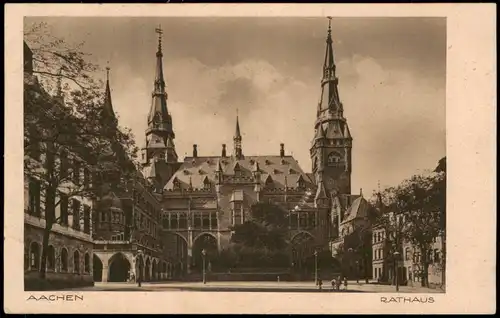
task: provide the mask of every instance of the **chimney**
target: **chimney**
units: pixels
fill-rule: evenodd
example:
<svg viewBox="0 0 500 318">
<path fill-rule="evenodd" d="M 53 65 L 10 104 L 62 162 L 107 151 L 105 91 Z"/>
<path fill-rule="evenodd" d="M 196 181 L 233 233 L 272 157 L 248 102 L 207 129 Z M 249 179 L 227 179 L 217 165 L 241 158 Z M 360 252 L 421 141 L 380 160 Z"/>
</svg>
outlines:
<svg viewBox="0 0 500 318">
<path fill-rule="evenodd" d="M 195 143 L 193 146 L 193 158 L 197 158 L 198 157 L 197 146 Z"/>
<path fill-rule="evenodd" d="M 283 157 L 285 156 L 284 143 L 281 143 L 280 146 L 280 157 L 284 158 Z"/>
<path fill-rule="evenodd" d="M 226 156 L 226 144 L 222 144 L 222 153 L 221 155 L 224 159 Z"/>
</svg>

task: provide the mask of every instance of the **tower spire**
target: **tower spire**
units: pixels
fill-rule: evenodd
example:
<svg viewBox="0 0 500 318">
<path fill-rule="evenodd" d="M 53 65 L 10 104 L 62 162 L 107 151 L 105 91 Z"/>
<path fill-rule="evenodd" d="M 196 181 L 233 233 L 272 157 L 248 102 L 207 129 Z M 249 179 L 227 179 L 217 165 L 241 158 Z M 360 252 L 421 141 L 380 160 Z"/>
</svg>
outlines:
<svg viewBox="0 0 500 318">
<path fill-rule="evenodd" d="M 109 81 L 110 69 L 109 64 L 106 68 L 106 82 L 105 93 L 103 111 L 104 109 L 105 114 L 111 118 L 115 118 L 116 117 L 113 109 L 111 96 L 110 85 Z"/>
<path fill-rule="evenodd" d="M 168 96 L 165 89 L 165 83 L 163 71 L 162 56 L 163 58 L 161 43 L 161 37 L 163 33 L 161 27 L 155 29 L 155 31 L 158 35 L 158 50 L 156 54 L 156 67 L 154 83 L 154 87 L 152 95 L 152 102 L 148 117 L 148 123 L 149 129 L 160 129 L 173 136 L 174 136 L 171 125 L 171 118 L 168 112 L 167 103 Z"/>
<path fill-rule="evenodd" d="M 241 145 L 242 137 L 240 132 L 239 119 L 238 115 L 238 111 L 237 109 L 236 124 L 236 129 L 235 134 L 233 138 L 234 146 L 234 153 L 235 157 L 239 159 L 240 158 L 243 156 L 242 151 L 242 143 Z"/>
<path fill-rule="evenodd" d="M 317 117 L 314 126 L 315 132 L 310 150 L 316 184 L 325 187 L 327 192 L 336 191 L 341 194 L 351 194 L 352 138 L 346 119 L 343 115 L 343 107 L 339 97 L 338 88 L 338 79 L 336 75 L 336 66 L 334 60 L 332 33 L 332 17 L 328 17 L 328 25 L 326 37 L 326 43 L 321 84 L 321 93 L 318 105 L 316 111 Z"/>
<path fill-rule="evenodd" d="M 326 47 L 323 68 L 323 75 L 321 83 L 322 87 L 322 93 L 319 106 L 317 111 L 321 112 L 325 110 L 329 110 L 338 113 L 341 118 L 342 114 L 342 105 L 340 101 L 338 90 L 338 79 L 336 76 L 336 66 L 334 60 L 333 45 L 331 23 L 332 17 L 327 17 L 329 21 L 328 24 L 328 29 L 326 41 Z"/>
<path fill-rule="evenodd" d="M 173 131 L 171 114 L 169 114 L 167 105 L 168 95 L 166 91 L 166 87 L 163 70 L 162 36 L 163 32 L 161 25 L 155 28 L 155 32 L 158 36 L 158 43 L 156 55 L 156 60 L 155 75 L 150 108 L 147 119 L 148 127 L 146 131 L 145 164 L 149 163 L 151 158 L 157 158 L 163 160 L 167 159 L 167 162 L 177 162 L 177 157 L 173 141 L 175 135 Z"/>
</svg>

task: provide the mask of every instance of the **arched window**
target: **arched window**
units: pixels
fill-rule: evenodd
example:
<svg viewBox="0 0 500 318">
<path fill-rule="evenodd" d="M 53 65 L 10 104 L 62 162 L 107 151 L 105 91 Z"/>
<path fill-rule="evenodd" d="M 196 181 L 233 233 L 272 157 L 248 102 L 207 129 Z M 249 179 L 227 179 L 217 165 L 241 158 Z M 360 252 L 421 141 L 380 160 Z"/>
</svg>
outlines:
<svg viewBox="0 0 500 318">
<path fill-rule="evenodd" d="M 434 261 L 435 263 L 439 263 L 441 261 L 440 256 L 439 250 L 438 249 L 434 249 Z"/>
<path fill-rule="evenodd" d="M 90 271 L 90 257 L 88 253 L 86 253 L 84 259 L 84 271 L 85 273 L 89 273 Z"/>
<path fill-rule="evenodd" d="M 204 181 L 204 189 L 207 190 L 211 188 L 211 184 L 208 178 L 205 178 Z"/>
<path fill-rule="evenodd" d="M 30 246 L 30 250 L 29 255 L 30 268 L 31 270 L 35 270 L 39 269 L 40 255 L 40 248 L 37 242 L 32 242 Z"/>
<path fill-rule="evenodd" d="M 328 160 L 328 165 L 335 165 L 341 162 L 341 155 L 337 152 L 333 152 L 329 154 L 328 157 L 327 162 Z"/>
<path fill-rule="evenodd" d="M 75 250 L 74 254 L 73 255 L 73 272 L 76 273 L 80 273 L 80 256 L 78 250 Z"/>
<path fill-rule="evenodd" d="M 176 177 L 173 181 L 173 186 L 174 190 L 179 190 L 181 186 L 179 181 Z"/>
<path fill-rule="evenodd" d="M 66 249 L 67 248 L 62 248 L 61 251 L 61 271 L 66 272 L 68 271 L 68 253 Z"/>
<path fill-rule="evenodd" d="M 56 262 L 55 255 L 55 250 L 53 246 L 52 245 L 48 246 L 48 247 L 46 255 L 47 259 L 46 266 L 48 271 L 49 270 L 54 271 L 55 269 L 55 260 Z"/>
<path fill-rule="evenodd" d="M 305 183 L 303 178 L 301 177 L 303 176 L 299 176 L 298 180 L 297 181 L 297 187 L 300 189 L 304 189 L 305 187 Z"/>
<path fill-rule="evenodd" d="M 411 254 L 411 252 L 409 247 L 406 247 L 405 250 L 405 260 L 410 260 L 411 258 L 410 252 Z"/>
</svg>

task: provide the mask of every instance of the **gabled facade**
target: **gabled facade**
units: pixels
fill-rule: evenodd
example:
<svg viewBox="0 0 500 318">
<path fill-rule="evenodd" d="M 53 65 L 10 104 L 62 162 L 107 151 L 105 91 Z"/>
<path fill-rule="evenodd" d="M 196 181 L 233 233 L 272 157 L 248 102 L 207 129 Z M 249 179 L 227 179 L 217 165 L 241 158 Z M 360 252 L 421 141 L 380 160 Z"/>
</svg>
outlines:
<svg viewBox="0 0 500 318">
<path fill-rule="evenodd" d="M 153 98 L 148 118 L 148 128 L 145 133 L 146 143 L 142 157 L 143 172 L 146 178 L 154 183 L 156 192 L 161 193 L 162 209 L 162 238 L 165 243 L 164 256 L 177 261 L 184 274 L 199 266 L 201 250 L 209 248 L 221 250 L 228 246 L 231 236 L 230 226 L 246 221 L 250 207 L 257 202 L 271 202 L 282 206 L 289 214 L 290 242 L 308 242 L 310 256 L 313 252 L 312 248 L 328 248 L 330 240 L 338 239 L 340 229 L 346 222 L 358 224 L 363 218 L 362 214 L 368 203 L 351 194 L 352 148 L 352 138 L 339 96 L 330 25 L 328 30 L 321 86 L 321 98 L 315 110 L 317 116 L 311 148 L 312 173 L 305 173 L 294 158 L 286 154 L 282 142 L 276 153 L 265 156 L 253 156 L 245 152 L 240 119 L 236 117 L 231 155 L 223 143 L 220 155 L 203 155 L 203 149 L 194 144 L 192 155 L 179 162 L 173 141 L 175 136 L 172 125 L 172 120 L 167 108 L 167 94 L 163 79 L 161 39 L 158 46 Z M 345 213 L 354 202 L 354 207 Z"/>
</svg>

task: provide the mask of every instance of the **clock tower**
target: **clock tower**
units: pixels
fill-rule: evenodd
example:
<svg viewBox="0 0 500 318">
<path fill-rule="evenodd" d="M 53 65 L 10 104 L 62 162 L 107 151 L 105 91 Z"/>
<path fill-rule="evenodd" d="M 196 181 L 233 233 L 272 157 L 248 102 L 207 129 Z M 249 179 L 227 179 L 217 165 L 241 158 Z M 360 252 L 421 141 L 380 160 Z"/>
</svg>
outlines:
<svg viewBox="0 0 500 318">
<path fill-rule="evenodd" d="M 323 74 L 321 82 L 321 95 L 317 106 L 314 137 L 312 141 L 310 152 L 312 163 L 312 170 L 317 185 L 325 188 L 326 192 L 332 196 L 341 195 L 351 195 L 351 187 L 352 139 L 346 119 L 343 114 L 343 106 L 340 101 L 338 89 L 338 79 L 336 76 L 336 67 L 334 62 L 334 58 L 331 33 L 331 20 L 330 20 L 326 42 L 326 49 L 323 68 Z"/>
</svg>

